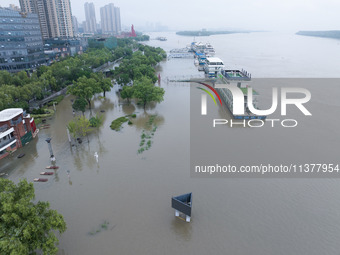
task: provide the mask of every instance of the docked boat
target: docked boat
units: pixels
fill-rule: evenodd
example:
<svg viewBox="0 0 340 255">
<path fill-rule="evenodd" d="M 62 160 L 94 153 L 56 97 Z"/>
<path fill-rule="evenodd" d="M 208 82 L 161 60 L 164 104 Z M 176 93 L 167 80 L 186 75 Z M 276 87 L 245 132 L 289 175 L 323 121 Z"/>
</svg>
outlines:
<svg viewBox="0 0 340 255">
<path fill-rule="evenodd" d="M 216 77 L 218 73 L 222 71 L 225 67 L 223 62 L 220 58 L 214 57 L 207 57 L 204 66 L 204 70 L 206 74 L 210 77 Z"/>
<path fill-rule="evenodd" d="M 40 175 L 52 175 L 55 173 L 53 172 L 40 172 Z"/>
<path fill-rule="evenodd" d="M 35 177 L 34 182 L 46 182 L 49 180 L 46 178 L 36 178 Z"/>
<path fill-rule="evenodd" d="M 208 42 L 205 46 L 204 53 L 205 53 L 207 57 L 213 57 L 215 54 L 215 50 L 211 44 L 209 43 Z"/>
<path fill-rule="evenodd" d="M 46 166 L 46 169 L 58 169 L 60 167 L 58 166 Z"/>
<path fill-rule="evenodd" d="M 204 43 L 200 42 L 196 43 L 194 43 L 193 46 L 193 51 L 197 53 L 204 53 L 205 48 L 206 50 L 206 45 Z"/>
<path fill-rule="evenodd" d="M 168 54 L 168 59 L 175 58 L 191 58 L 193 57 L 193 53 L 191 52 L 189 48 L 181 48 L 177 49 L 173 49 L 169 51 L 171 52 Z"/>
<path fill-rule="evenodd" d="M 195 56 L 195 57 L 198 61 L 199 65 L 204 66 L 206 62 L 206 55 L 203 53 L 197 53 L 196 51 Z"/>
<path fill-rule="evenodd" d="M 263 115 L 256 115 L 250 112 L 248 106 L 248 95 L 249 83 L 251 80 L 251 74 L 243 70 L 222 70 L 218 76 L 221 82 L 227 84 L 233 85 L 238 87 L 242 92 L 244 96 L 245 110 L 244 114 L 240 114 L 238 115 L 233 113 L 233 95 L 229 89 L 223 88 L 216 88 L 217 91 L 225 105 L 230 112 L 234 119 L 247 120 L 256 119 L 265 120 L 267 116 Z M 253 106 L 258 109 L 258 101 L 259 93 L 253 89 L 252 94 L 253 101 L 252 102 Z"/>
</svg>

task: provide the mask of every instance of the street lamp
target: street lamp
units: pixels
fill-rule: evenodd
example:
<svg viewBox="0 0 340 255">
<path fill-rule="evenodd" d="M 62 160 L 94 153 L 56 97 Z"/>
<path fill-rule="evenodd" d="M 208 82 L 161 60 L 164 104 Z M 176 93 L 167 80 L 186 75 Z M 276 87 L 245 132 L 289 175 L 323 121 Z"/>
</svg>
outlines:
<svg viewBox="0 0 340 255">
<path fill-rule="evenodd" d="M 50 158 L 51 162 L 55 162 L 56 160 L 54 156 L 51 144 L 51 138 L 48 138 L 45 140 L 48 144 L 48 146 L 50 154 Z"/>
</svg>

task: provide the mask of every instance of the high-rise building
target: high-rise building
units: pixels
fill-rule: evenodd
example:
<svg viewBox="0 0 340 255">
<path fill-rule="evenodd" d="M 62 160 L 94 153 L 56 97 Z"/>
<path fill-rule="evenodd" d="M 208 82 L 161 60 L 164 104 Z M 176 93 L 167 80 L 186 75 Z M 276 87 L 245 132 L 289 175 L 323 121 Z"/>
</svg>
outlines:
<svg viewBox="0 0 340 255">
<path fill-rule="evenodd" d="M 44 39 L 58 37 L 73 37 L 74 35 L 72 21 L 72 15 L 70 3 L 70 0 L 19 0 L 22 12 L 29 13 L 34 13 L 38 14 L 42 35 Z"/>
<path fill-rule="evenodd" d="M 115 20 L 116 26 L 116 30 L 118 34 L 121 32 L 121 24 L 120 13 L 120 9 L 119 7 L 115 7 L 114 9 L 115 13 Z"/>
<path fill-rule="evenodd" d="M 46 63 L 43 47 L 42 37 L 37 14 L 31 13 L 22 13 L 6 8 L 0 8 L 0 70 L 6 70 L 10 72 L 16 72 L 24 70 L 34 69 L 40 65 Z"/>
<path fill-rule="evenodd" d="M 51 0 L 56 2 L 57 12 L 57 17 L 59 29 L 60 34 L 59 37 L 74 37 L 73 27 L 72 22 L 72 18 L 71 5 L 70 0 Z"/>
<path fill-rule="evenodd" d="M 105 34 L 116 34 L 120 33 L 121 29 L 120 13 L 120 9 L 114 6 L 115 5 L 111 3 L 107 5 L 106 5 L 100 9 L 102 33 Z"/>
<path fill-rule="evenodd" d="M 19 0 L 21 9 L 22 12 L 31 13 L 36 13 L 35 5 L 35 1 L 33 0 Z"/>
<path fill-rule="evenodd" d="M 95 8 L 93 3 L 88 3 L 87 1 L 84 5 L 85 11 L 85 17 L 86 21 L 85 32 L 88 33 L 95 33 L 97 30 L 96 25 L 96 21 Z"/>
<path fill-rule="evenodd" d="M 73 29 L 74 33 L 74 34 L 78 34 L 79 32 L 79 26 L 77 18 L 74 16 L 72 16 Z"/>
</svg>

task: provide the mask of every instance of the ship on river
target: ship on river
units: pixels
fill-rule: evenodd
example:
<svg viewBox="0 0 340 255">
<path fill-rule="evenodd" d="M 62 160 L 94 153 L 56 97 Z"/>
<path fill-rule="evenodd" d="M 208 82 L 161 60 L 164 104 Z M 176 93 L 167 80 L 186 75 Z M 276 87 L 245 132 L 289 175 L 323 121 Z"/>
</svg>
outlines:
<svg viewBox="0 0 340 255">
<path fill-rule="evenodd" d="M 234 119 L 247 120 L 256 119 L 265 120 L 267 116 L 265 115 L 257 115 L 250 112 L 248 105 L 248 90 L 250 86 L 251 78 L 251 74 L 244 70 L 222 70 L 218 75 L 218 83 L 227 84 L 233 85 L 238 87 L 242 92 L 244 96 L 244 106 L 245 110 L 244 114 L 234 114 L 233 111 L 234 98 L 230 90 L 226 88 L 222 88 L 215 83 L 215 88 L 222 99 L 227 108 L 232 115 Z M 258 109 L 258 100 L 259 94 L 256 90 L 252 89 L 252 103 L 254 108 Z"/>
</svg>

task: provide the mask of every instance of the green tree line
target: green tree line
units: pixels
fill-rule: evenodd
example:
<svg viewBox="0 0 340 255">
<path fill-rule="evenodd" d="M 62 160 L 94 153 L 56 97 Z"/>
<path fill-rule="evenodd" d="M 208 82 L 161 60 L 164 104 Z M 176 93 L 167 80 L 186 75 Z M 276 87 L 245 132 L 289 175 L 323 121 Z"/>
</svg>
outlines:
<svg viewBox="0 0 340 255">
<path fill-rule="evenodd" d="M 32 100 L 40 100 L 55 92 L 60 90 L 76 82 L 82 82 L 77 80 L 80 78 L 88 78 L 95 79 L 100 85 L 103 92 L 110 90 L 109 84 L 105 77 L 100 75 L 94 75 L 92 69 L 102 65 L 109 61 L 113 61 L 125 57 L 130 57 L 133 53 L 133 49 L 137 43 L 130 39 L 118 39 L 118 46 L 112 51 L 106 48 L 97 49 L 95 48 L 90 48 L 83 54 L 65 58 L 48 66 L 41 66 L 36 71 L 29 75 L 24 71 L 16 73 L 10 73 L 6 71 L 0 71 L 0 110 L 13 107 L 19 107 L 28 110 L 28 103 Z"/>
</svg>

